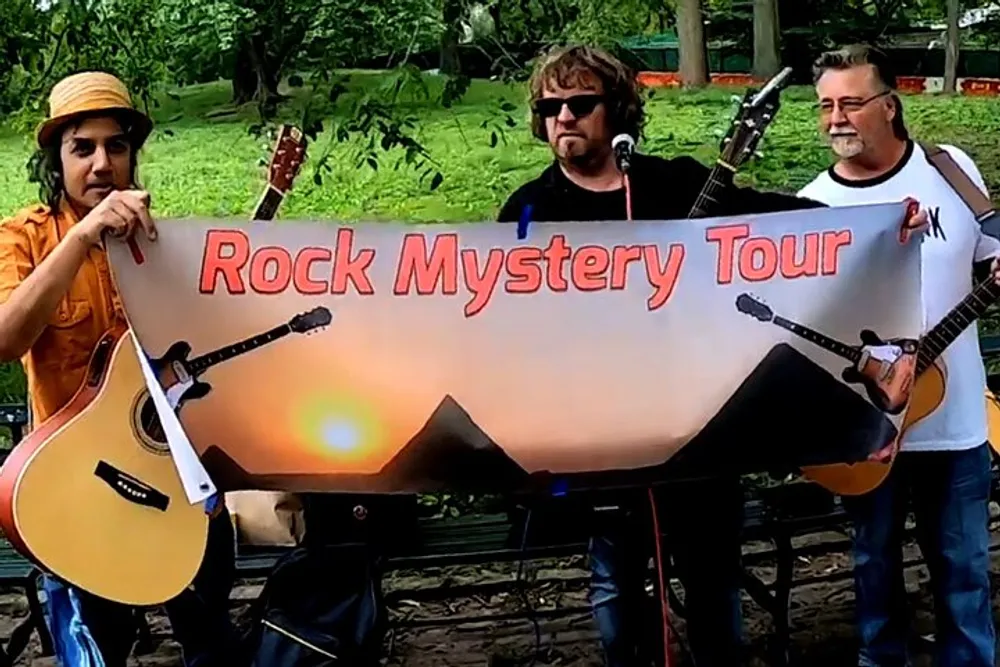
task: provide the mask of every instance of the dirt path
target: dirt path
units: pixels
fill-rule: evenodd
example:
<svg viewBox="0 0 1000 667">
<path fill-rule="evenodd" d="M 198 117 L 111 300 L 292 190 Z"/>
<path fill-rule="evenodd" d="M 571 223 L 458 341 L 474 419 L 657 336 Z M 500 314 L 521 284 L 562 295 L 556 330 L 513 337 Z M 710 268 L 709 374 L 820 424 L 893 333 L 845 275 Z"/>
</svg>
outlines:
<svg viewBox="0 0 1000 667">
<path fill-rule="evenodd" d="M 387 639 L 385 664 L 389 667 L 530 667 L 535 645 L 535 632 L 530 620 L 491 620 L 487 617 L 523 610 L 521 597 L 516 591 L 467 596 L 437 601 L 407 599 L 405 591 L 425 591 L 430 587 L 453 586 L 514 577 L 514 565 L 479 566 L 392 572 L 385 581 L 386 592 L 403 591 L 400 601 L 390 609 L 393 620 L 420 627 L 399 627 Z M 537 561 L 526 567 L 527 580 L 538 582 L 527 590 L 532 604 L 541 614 L 555 610 L 570 610 L 569 614 L 539 620 L 539 653 L 533 667 L 599 667 L 603 665 L 597 633 L 587 609 L 585 562 L 581 557 L 559 561 Z M 854 660 L 853 595 L 850 579 L 794 588 L 791 603 L 793 664 L 821 667 L 843 667 Z M 744 595 L 745 626 L 751 667 L 762 667 L 773 627 L 769 615 Z M 132 666 L 180 667 L 179 647 L 169 639 L 169 624 L 162 615 L 152 614 L 155 653 L 133 658 Z M 915 634 L 934 632 L 926 569 L 920 567 L 907 570 L 907 586 L 915 612 Z M 835 554 L 796 563 L 796 578 L 848 571 L 850 561 L 846 554 Z M 6 641 L 14 624 L 28 612 L 22 597 L 9 593 L 0 596 L 0 636 Z M 930 667 L 931 642 L 917 640 L 914 647 L 920 657 L 914 667 Z M 676 622 L 682 642 L 675 646 L 675 667 L 691 667 L 683 646 L 683 619 Z M 23 658 L 16 665 L 55 666 L 53 659 Z M 752 569 L 767 582 L 773 580 L 773 567 L 766 565 Z M 256 585 L 240 586 L 235 595 L 246 598 L 255 595 Z M 443 619 L 457 620 L 463 617 L 478 617 L 456 625 L 429 625 Z M 28 655 L 38 655 L 37 640 L 33 639 Z M 1000 555 L 994 555 L 995 572 L 1000 573 Z M 912 544 L 905 550 L 909 556 L 918 554 Z"/>
</svg>

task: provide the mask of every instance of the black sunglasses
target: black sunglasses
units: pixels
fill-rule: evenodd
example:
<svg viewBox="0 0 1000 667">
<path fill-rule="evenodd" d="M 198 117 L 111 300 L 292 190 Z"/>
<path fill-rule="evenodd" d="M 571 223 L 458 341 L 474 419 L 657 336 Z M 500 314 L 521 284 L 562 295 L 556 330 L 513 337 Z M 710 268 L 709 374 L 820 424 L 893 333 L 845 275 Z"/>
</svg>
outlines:
<svg viewBox="0 0 1000 667">
<path fill-rule="evenodd" d="M 543 118 L 556 117 L 566 105 L 575 118 L 582 118 L 592 113 L 596 106 L 605 100 L 604 95 L 592 94 L 582 94 L 564 98 L 543 98 L 536 100 L 533 107 L 534 113 Z"/>
</svg>

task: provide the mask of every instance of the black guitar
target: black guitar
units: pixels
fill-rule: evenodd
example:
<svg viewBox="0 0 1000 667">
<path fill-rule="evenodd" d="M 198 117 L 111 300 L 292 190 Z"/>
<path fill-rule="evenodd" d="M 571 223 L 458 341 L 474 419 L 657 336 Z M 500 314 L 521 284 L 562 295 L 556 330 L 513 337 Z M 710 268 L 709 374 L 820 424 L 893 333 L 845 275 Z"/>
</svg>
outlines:
<svg viewBox="0 0 1000 667">
<path fill-rule="evenodd" d="M 788 67 L 773 78 L 759 91 L 750 88 L 746 92 L 737 113 L 721 143 L 721 154 L 712 169 L 688 216 L 690 218 L 709 217 L 718 201 L 717 197 L 733 184 L 735 173 L 753 156 L 757 146 L 780 108 L 780 93 L 793 68 Z"/>
</svg>

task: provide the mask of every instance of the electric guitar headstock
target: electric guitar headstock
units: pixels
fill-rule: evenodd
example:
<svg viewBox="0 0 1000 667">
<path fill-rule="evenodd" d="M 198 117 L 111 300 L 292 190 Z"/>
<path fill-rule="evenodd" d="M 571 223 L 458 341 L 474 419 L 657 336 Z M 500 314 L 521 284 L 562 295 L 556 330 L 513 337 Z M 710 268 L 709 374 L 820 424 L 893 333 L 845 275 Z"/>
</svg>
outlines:
<svg viewBox="0 0 1000 667">
<path fill-rule="evenodd" d="M 268 167 L 267 186 L 255 210 L 252 220 L 272 220 L 282 200 L 291 188 L 305 159 L 307 140 L 300 128 L 286 124 L 281 127 Z"/>
<path fill-rule="evenodd" d="M 736 300 L 736 306 L 737 310 L 762 322 L 771 322 L 774 318 L 774 313 L 772 309 L 761 301 L 747 293 L 743 293 L 738 296 Z"/>
<path fill-rule="evenodd" d="M 786 67 L 760 90 L 748 89 L 740 105 L 739 110 L 722 142 L 720 160 L 728 166 L 732 171 L 736 171 L 752 157 L 765 131 L 772 121 L 780 108 L 780 94 L 785 82 L 792 72 L 792 68 Z"/>
<path fill-rule="evenodd" d="M 303 333 L 308 334 L 317 329 L 327 326 L 331 323 L 333 318 L 332 314 L 328 308 L 321 306 L 295 316 L 288 322 L 289 329 L 295 333 Z"/>
</svg>

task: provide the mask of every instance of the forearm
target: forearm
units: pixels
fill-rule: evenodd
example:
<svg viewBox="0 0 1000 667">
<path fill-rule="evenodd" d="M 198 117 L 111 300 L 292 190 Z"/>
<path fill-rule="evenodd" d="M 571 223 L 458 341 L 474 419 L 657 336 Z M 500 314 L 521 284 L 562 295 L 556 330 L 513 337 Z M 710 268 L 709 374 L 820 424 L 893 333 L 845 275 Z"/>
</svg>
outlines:
<svg viewBox="0 0 1000 667">
<path fill-rule="evenodd" d="M 18 359 L 33 345 L 54 313 L 60 300 L 64 297 L 79 270 L 88 251 L 87 242 L 81 237 L 71 232 L 57 246 L 12 292 L 10 298 L 0 306 L 0 361 L 10 361 Z"/>
</svg>

